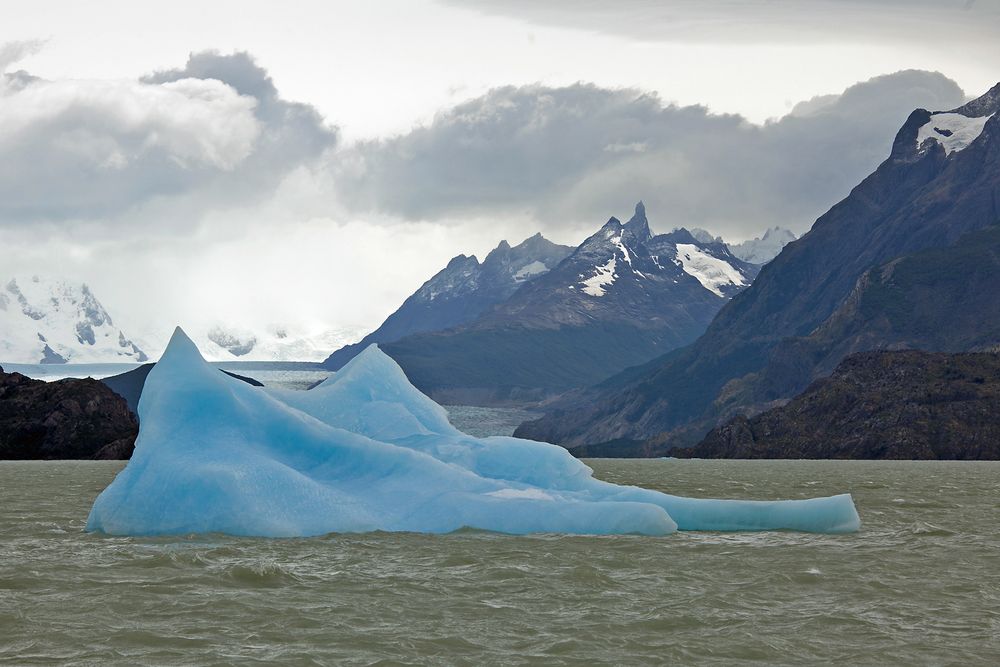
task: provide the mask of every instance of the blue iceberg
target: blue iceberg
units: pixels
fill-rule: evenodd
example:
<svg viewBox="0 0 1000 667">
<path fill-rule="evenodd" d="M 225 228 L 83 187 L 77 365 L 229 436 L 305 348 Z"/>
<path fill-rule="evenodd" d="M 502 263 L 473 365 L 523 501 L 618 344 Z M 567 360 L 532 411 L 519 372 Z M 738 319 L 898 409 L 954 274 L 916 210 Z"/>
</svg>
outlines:
<svg viewBox="0 0 1000 667">
<path fill-rule="evenodd" d="M 381 530 L 444 533 L 466 527 L 515 534 L 538 532 L 665 535 L 676 530 L 757 530 L 785 529 L 837 533 L 857 531 L 861 524 L 850 495 L 791 501 L 753 501 L 690 499 L 594 479 L 591 469 L 559 446 L 507 437 L 474 438 L 451 426 L 445 410 L 414 388 L 394 361 L 372 345 L 319 387 L 307 392 L 257 388 L 224 375 L 204 362 L 193 343 L 177 328 L 159 363 L 149 373 L 138 408 L 141 426 L 133 459 L 95 501 L 86 529 L 119 535 L 156 535 L 217 532 L 249 536 L 288 537 Z"/>
</svg>

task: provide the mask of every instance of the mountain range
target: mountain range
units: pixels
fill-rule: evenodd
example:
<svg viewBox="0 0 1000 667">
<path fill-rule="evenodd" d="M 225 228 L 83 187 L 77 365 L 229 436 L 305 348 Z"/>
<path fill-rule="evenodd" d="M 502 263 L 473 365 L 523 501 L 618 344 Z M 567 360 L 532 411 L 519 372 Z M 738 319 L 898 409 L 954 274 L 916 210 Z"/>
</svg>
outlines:
<svg viewBox="0 0 1000 667">
<path fill-rule="evenodd" d="M 949 112 L 913 111 L 896 135 L 889 157 L 845 198 L 817 220 L 807 235 L 785 246 L 777 257 L 765 265 L 752 285 L 728 302 L 698 341 L 562 399 L 541 419 L 521 425 L 516 435 L 555 442 L 571 447 L 603 445 L 603 452 L 660 451 L 696 443 L 706 431 L 737 414 L 751 414 L 790 399 L 816 379 L 830 373 L 848 353 L 865 350 L 913 348 L 959 352 L 996 349 L 1000 344 L 995 285 L 1000 277 L 996 260 L 1000 197 L 1000 83 L 983 96 Z"/>
<path fill-rule="evenodd" d="M 750 284 L 760 268 L 735 258 L 722 241 L 701 242 L 685 229 L 654 236 L 650 231 L 644 205 L 639 201 L 631 218 L 625 224 L 613 217 L 575 249 L 552 245 L 537 235 L 514 249 L 521 249 L 513 270 L 486 272 L 482 268 L 513 251 L 503 242 L 481 265 L 461 255 L 427 283 L 361 345 L 374 342 L 399 363 L 416 386 L 439 401 L 458 403 L 483 404 L 539 400 L 574 387 L 581 387 L 696 339 L 722 305 Z M 332 355 L 326 364 L 335 371 L 358 348 L 347 348 Z M 423 331 L 398 325 L 418 321 Z M 518 267 L 536 266 L 528 276 Z M 524 279 L 514 283 L 511 277 L 521 275 Z"/>
</svg>

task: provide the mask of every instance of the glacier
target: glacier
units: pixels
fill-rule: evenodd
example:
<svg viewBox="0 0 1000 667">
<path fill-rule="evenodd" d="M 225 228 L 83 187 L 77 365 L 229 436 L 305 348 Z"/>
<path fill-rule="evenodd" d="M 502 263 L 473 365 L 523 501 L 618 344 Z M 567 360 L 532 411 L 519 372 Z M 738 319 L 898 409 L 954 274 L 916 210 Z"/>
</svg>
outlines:
<svg viewBox="0 0 1000 667">
<path fill-rule="evenodd" d="M 133 459 L 95 500 L 86 530 L 117 535 L 159 535 L 209 533 L 272 537 L 304 537 L 337 532 L 400 531 L 443 533 L 469 528 L 516 534 L 549 533 L 666 535 L 678 530 L 789 530 L 842 533 L 857 531 L 861 525 L 851 495 L 788 501 L 747 501 L 686 498 L 594 479 L 591 469 L 559 446 L 509 437 L 474 438 L 451 426 L 445 410 L 412 386 L 396 363 L 373 344 L 318 387 L 308 391 L 257 388 L 229 377 L 205 363 L 193 342 L 178 327 L 159 363 L 150 371 L 138 408 L 141 426 Z"/>
</svg>

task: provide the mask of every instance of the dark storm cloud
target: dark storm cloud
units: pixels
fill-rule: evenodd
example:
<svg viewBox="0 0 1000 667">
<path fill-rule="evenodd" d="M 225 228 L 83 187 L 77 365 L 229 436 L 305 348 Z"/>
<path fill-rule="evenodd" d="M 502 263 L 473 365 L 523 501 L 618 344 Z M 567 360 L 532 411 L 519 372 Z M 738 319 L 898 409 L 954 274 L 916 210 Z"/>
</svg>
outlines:
<svg viewBox="0 0 1000 667">
<path fill-rule="evenodd" d="M 175 197 L 186 198 L 190 211 L 252 200 L 270 193 L 292 169 L 311 162 L 336 142 L 337 134 L 311 106 L 283 101 L 266 72 L 245 53 L 226 55 L 208 52 L 193 54 L 184 69 L 159 72 L 139 81 L 50 81 L 32 77 L 23 72 L 5 73 L 0 80 L 0 225 L 17 225 L 37 220 L 110 219 L 133 208 Z M 18 52 L 7 58 L 9 65 L 23 54 Z"/>
<path fill-rule="evenodd" d="M 948 109 L 961 104 L 965 95 L 954 82 L 937 73 L 905 71 L 857 84 L 842 93 L 804 102 L 782 119 L 759 127 L 735 115 L 713 115 L 701 106 L 665 106 L 657 96 L 634 90 L 611 90 L 583 84 L 559 88 L 536 86 L 499 88 L 438 115 L 429 125 L 392 139 L 361 144 L 342 156 L 335 183 L 343 199 L 358 210 L 376 209 L 410 218 L 459 218 L 463 215 L 528 211 L 553 226 L 601 218 L 642 197 L 661 228 L 679 224 L 703 226 L 717 233 L 739 235 L 778 223 L 802 231 L 813 219 L 844 195 L 886 157 L 895 132 L 914 108 Z"/>
</svg>

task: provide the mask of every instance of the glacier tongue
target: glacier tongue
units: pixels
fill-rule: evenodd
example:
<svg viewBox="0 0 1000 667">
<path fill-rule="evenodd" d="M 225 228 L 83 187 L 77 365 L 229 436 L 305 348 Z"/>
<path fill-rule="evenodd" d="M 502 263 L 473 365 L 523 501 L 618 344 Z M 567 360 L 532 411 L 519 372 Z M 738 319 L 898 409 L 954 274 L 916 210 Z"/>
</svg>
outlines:
<svg viewBox="0 0 1000 667">
<path fill-rule="evenodd" d="M 150 372 L 139 406 L 141 429 L 133 459 L 94 503 L 86 529 L 124 535 L 180 534 L 213 532 L 274 537 L 378 530 L 448 532 L 467 527 L 510 533 L 555 532 L 589 534 L 635 533 L 660 536 L 676 529 L 746 530 L 783 528 L 827 532 L 851 532 L 861 525 L 850 496 L 775 502 L 687 499 L 635 487 L 620 486 L 594 479 L 589 468 L 560 447 L 511 437 L 473 438 L 452 427 L 443 409 L 414 388 L 393 360 L 372 345 L 314 391 L 302 392 L 258 389 L 217 372 L 204 362 L 193 343 L 178 328 L 158 365 Z"/>
</svg>

